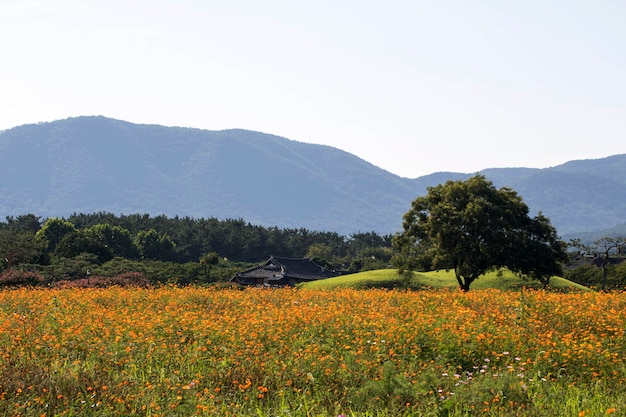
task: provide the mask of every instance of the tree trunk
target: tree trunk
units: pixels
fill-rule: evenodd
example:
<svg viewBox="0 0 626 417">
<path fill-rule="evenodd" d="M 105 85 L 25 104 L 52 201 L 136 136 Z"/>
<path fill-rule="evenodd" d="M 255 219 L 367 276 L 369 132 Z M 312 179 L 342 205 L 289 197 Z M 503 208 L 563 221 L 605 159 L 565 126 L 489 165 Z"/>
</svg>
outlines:
<svg viewBox="0 0 626 417">
<path fill-rule="evenodd" d="M 460 275 L 455 271 L 455 276 L 459 285 L 460 290 L 463 292 L 468 292 L 470 288 L 471 283 L 475 280 L 475 278 L 469 277 L 464 277 Z"/>
<path fill-rule="evenodd" d="M 6 270 L 7 272 L 11 270 L 13 265 L 14 257 L 12 253 L 9 253 L 5 259 L 6 264 L 7 262 L 7 268 Z"/>
</svg>

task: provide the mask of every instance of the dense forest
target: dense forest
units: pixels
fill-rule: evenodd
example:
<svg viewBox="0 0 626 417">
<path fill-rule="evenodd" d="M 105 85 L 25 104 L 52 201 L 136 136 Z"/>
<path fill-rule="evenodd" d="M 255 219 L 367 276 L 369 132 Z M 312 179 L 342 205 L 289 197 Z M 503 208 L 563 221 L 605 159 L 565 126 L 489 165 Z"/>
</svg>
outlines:
<svg viewBox="0 0 626 417">
<path fill-rule="evenodd" d="M 343 236 L 335 232 L 312 231 L 303 228 L 293 229 L 268 228 L 250 224 L 241 219 L 230 219 L 153 216 L 145 214 L 116 215 L 104 212 L 92 214 L 74 214 L 66 218 L 53 218 L 43 219 L 33 214 L 7 217 L 0 225 L 0 272 L 4 272 L 5 284 L 23 281 L 43 281 L 49 284 L 93 277 L 110 277 L 131 272 L 139 273 L 149 282 L 176 282 L 181 284 L 211 282 L 228 280 L 235 272 L 265 260 L 271 255 L 286 257 L 309 257 L 319 264 L 338 271 L 349 272 L 387 267 L 392 254 L 390 235 L 381 236 L 374 232 L 364 232 Z"/>
</svg>

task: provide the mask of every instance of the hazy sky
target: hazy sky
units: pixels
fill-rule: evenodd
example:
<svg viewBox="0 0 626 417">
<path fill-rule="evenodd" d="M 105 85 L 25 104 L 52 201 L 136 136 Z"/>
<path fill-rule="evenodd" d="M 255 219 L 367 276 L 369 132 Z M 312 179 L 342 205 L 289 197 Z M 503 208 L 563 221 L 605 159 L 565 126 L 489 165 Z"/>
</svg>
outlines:
<svg viewBox="0 0 626 417">
<path fill-rule="evenodd" d="M 415 177 L 439 171 L 475 172 L 490 167 L 549 167 L 574 159 L 597 158 L 626 152 L 626 2 L 619 0 L 449 0 L 377 1 L 337 0 L 0 0 L 0 129 L 82 115 L 102 115 L 131 122 L 210 129 L 241 128 L 269 133 L 304 142 L 324 144 L 340 148 L 401 176 Z"/>
</svg>

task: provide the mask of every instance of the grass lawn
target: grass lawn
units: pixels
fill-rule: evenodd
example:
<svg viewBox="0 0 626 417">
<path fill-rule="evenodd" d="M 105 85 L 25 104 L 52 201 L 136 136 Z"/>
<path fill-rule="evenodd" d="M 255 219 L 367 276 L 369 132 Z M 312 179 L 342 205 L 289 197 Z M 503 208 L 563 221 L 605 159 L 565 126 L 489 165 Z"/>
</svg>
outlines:
<svg viewBox="0 0 626 417">
<path fill-rule="evenodd" d="M 395 269 L 380 269 L 353 274 L 301 284 L 300 288 L 316 289 L 349 288 L 398 288 L 418 290 L 428 288 L 457 288 L 458 284 L 453 271 L 415 272 L 410 279 L 400 276 Z M 542 288 L 542 284 L 534 280 L 522 279 L 506 269 L 499 272 L 491 272 L 482 276 L 473 283 L 470 290 L 490 288 L 504 290 L 518 290 L 523 287 L 534 288 Z M 553 289 L 589 291 L 589 289 L 560 277 L 551 277 L 549 288 Z"/>
</svg>

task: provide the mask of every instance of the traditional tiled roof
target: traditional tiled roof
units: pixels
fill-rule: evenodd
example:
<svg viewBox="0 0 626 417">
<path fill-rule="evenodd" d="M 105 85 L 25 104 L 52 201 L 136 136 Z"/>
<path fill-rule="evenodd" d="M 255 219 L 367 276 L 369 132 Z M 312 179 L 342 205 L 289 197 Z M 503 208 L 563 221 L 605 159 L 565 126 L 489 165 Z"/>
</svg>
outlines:
<svg viewBox="0 0 626 417">
<path fill-rule="evenodd" d="M 243 283 L 263 279 L 264 282 L 270 284 L 273 282 L 284 281 L 292 282 L 317 280 L 336 276 L 337 274 L 322 267 L 312 262 L 310 258 L 288 258 L 271 256 L 266 262 L 260 265 L 238 273 L 233 277 L 232 281 L 237 281 Z"/>
</svg>

